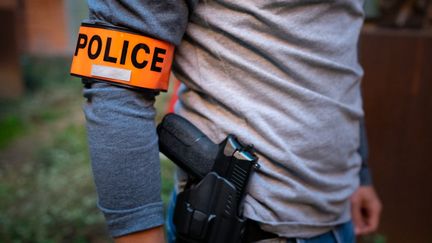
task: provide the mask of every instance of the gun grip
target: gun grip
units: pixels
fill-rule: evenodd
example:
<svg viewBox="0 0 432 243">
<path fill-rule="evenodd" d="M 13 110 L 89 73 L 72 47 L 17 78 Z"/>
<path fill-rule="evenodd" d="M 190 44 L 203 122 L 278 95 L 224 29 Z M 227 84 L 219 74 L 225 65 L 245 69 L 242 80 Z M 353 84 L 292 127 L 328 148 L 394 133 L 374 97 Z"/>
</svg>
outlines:
<svg viewBox="0 0 432 243">
<path fill-rule="evenodd" d="M 219 149 L 218 145 L 213 143 L 210 139 L 189 121 L 178 115 L 172 113 L 165 116 L 161 123 L 157 126 L 157 132 L 159 136 L 159 147 L 160 151 L 177 165 L 189 174 L 198 179 L 202 179 L 212 168 Z"/>
</svg>

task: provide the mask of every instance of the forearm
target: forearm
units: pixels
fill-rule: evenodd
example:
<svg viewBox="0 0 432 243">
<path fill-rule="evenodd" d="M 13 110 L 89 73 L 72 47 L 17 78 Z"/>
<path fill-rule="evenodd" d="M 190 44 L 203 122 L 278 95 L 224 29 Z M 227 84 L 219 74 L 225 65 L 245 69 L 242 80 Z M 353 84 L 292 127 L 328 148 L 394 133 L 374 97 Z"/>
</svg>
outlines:
<svg viewBox="0 0 432 243">
<path fill-rule="evenodd" d="M 98 205 L 106 217 L 109 230 L 114 237 L 145 229 L 152 228 L 163 224 L 163 207 L 160 195 L 160 167 L 156 133 L 154 121 L 155 111 L 153 106 L 155 93 L 141 93 L 103 83 L 94 83 L 90 89 L 85 89 L 84 94 L 88 101 L 84 108 L 87 121 L 87 126 L 93 173 L 99 199 Z"/>
</svg>

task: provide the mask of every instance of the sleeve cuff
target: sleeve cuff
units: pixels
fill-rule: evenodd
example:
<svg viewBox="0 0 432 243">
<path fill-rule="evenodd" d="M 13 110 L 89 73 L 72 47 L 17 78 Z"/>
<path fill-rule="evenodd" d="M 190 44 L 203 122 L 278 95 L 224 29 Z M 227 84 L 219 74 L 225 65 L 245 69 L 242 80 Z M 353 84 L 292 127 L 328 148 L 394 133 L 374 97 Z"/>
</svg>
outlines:
<svg viewBox="0 0 432 243">
<path fill-rule="evenodd" d="M 370 171 L 368 167 L 362 167 L 359 173 L 360 181 L 360 186 L 368 186 L 372 185 L 372 177 Z"/>
<path fill-rule="evenodd" d="M 140 231 L 160 226 L 164 224 L 163 204 L 162 202 L 158 202 L 131 209 L 119 210 L 115 210 L 109 209 L 102 207 L 98 202 L 98 207 L 104 214 L 107 223 L 108 229 L 112 237 L 117 237 Z"/>
</svg>

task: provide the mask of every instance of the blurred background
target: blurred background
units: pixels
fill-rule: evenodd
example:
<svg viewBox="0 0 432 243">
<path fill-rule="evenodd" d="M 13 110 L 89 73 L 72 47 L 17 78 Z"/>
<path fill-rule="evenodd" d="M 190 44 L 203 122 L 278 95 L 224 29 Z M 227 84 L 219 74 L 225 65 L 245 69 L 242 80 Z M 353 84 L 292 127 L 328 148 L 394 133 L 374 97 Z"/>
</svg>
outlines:
<svg viewBox="0 0 432 243">
<path fill-rule="evenodd" d="M 85 0 L 0 0 L 0 242 L 105 242 L 109 241 L 102 216 L 96 208 L 96 198 L 90 170 L 84 120 L 81 108 L 83 102 L 80 80 L 69 76 L 69 67 L 80 21 L 88 15 Z M 367 0 L 365 6 L 367 19 L 361 35 L 360 58 L 365 71 L 363 82 L 364 105 L 370 146 L 370 162 L 375 186 L 384 204 L 382 221 L 378 233 L 358 239 L 362 242 L 386 243 L 432 242 L 432 181 L 432 159 L 430 153 L 432 146 L 432 5 L 429 0 Z M 173 165 L 162 156 L 163 198 L 166 203 L 172 186 Z M 158 98 L 158 121 L 167 109 L 172 90 Z"/>
</svg>

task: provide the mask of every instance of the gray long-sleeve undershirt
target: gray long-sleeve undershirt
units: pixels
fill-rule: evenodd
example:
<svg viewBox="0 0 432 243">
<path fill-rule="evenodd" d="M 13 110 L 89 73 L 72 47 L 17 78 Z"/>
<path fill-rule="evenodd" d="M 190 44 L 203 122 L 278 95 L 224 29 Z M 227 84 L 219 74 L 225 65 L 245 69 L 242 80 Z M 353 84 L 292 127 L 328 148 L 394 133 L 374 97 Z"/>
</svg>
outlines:
<svg viewBox="0 0 432 243">
<path fill-rule="evenodd" d="M 99 206 L 106 218 L 112 236 L 119 236 L 157 226 L 163 224 L 163 208 L 160 196 L 160 169 L 154 120 L 155 112 L 153 105 L 156 94 L 151 92 L 143 93 L 103 83 L 94 83 L 90 89 L 85 89 L 84 94 L 89 100 L 84 109 L 86 115 L 90 149 L 94 176 L 99 198 Z M 127 0 L 116 1 L 110 0 L 102 1 L 88 0 L 90 14 L 88 22 L 100 23 L 125 27 L 149 36 L 167 41 L 179 45 L 187 25 L 189 13 L 198 1 L 149 1 Z M 367 166 L 363 166 L 360 174 L 366 184 L 370 183 Z"/>
<path fill-rule="evenodd" d="M 157 143 L 157 138 L 154 121 L 155 117 L 154 101 L 156 92 L 140 92 L 104 83 L 95 83 L 90 87 L 84 90 L 84 95 L 88 100 L 84 107 L 87 123 L 88 135 L 94 178 L 98 194 L 98 205 L 105 216 L 110 233 L 115 237 L 161 225 L 164 223 L 163 206 L 160 195 L 161 189 L 159 154 Z M 127 0 L 114 1 L 88 0 L 90 14 L 87 23 L 98 23 L 123 27 L 130 29 L 148 36 L 167 41 L 174 44 L 179 44 L 186 28 L 188 12 L 193 5 L 191 1 L 170 0 L 166 1 L 149 1 Z"/>
</svg>

